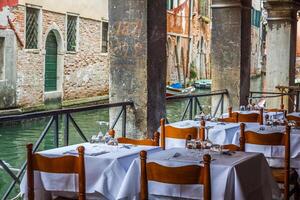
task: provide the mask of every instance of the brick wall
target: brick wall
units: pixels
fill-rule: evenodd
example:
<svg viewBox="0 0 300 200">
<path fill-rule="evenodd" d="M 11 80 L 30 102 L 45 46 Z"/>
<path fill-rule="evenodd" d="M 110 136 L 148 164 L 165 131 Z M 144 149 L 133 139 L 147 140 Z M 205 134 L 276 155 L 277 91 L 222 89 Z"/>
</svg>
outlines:
<svg viewBox="0 0 300 200">
<path fill-rule="evenodd" d="M 63 100 L 70 100 L 96 96 L 106 94 L 108 93 L 108 86 L 109 70 L 107 62 L 107 57 L 105 54 L 101 54 L 101 21 L 97 21 L 83 18 L 79 18 L 79 47 L 77 52 L 73 53 L 66 53 L 66 32 L 66 15 L 42 10 L 42 31 L 41 48 L 37 50 L 28 50 L 18 47 L 17 56 L 17 104 L 22 107 L 35 106 L 44 103 L 44 74 L 45 52 L 45 43 L 48 33 L 51 28 L 57 29 L 62 38 L 63 52 L 60 52 L 63 59 L 62 96 Z M 25 40 L 25 7 L 21 6 L 17 6 L 12 9 L 13 14 L 15 18 L 14 24 L 18 33 L 24 42 Z"/>
</svg>

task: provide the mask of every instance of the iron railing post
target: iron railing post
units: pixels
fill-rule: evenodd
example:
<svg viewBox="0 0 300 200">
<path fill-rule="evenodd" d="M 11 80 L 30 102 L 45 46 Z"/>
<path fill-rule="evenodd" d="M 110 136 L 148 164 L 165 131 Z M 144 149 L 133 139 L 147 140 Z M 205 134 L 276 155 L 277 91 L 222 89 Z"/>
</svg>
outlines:
<svg viewBox="0 0 300 200">
<path fill-rule="evenodd" d="M 192 120 L 193 118 L 193 97 L 191 97 L 189 101 L 190 101 L 189 115 L 189 119 Z"/>
<path fill-rule="evenodd" d="M 126 137 L 126 116 L 127 118 L 126 114 L 127 116 L 126 107 L 124 104 L 122 107 L 123 110 L 122 115 L 122 137 Z"/>
<path fill-rule="evenodd" d="M 68 146 L 69 144 L 69 115 L 67 112 L 64 116 L 64 146 Z"/>
<path fill-rule="evenodd" d="M 197 97 L 193 97 L 195 98 L 194 103 L 194 116 L 197 115 Z"/>
<path fill-rule="evenodd" d="M 297 95 L 296 98 L 296 112 L 298 112 L 299 108 L 299 91 L 297 91 L 296 94 Z"/>
<path fill-rule="evenodd" d="M 222 98 L 221 107 L 221 115 L 223 115 L 224 111 L 224 94 L 222 94 Z"/>
<path fill-rule="evenodd" d="M 54 145 L 55 147 L 59 147 L 59 126 L 58 121 L 59 123 L 58 115 L 54 115 Z"/>
<path fill-rule="evenodd" d="M 75 121 L 71 114 L 69 114 L 69 118 L 70 120 L 77 132 L 85 142 L 88 142 L 88 139 L 87 139 L 82 131 Z"/>
</svg>

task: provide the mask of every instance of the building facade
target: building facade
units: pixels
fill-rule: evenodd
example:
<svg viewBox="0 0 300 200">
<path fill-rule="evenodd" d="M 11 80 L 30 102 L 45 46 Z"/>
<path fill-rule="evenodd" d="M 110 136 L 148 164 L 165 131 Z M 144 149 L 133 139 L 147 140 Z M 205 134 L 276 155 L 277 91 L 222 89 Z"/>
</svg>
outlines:
<svg viewBox="0 0 300 200">
<path fill-rule="evenodd" d="M 266 31 L 266 21 L 264 13 L 265 12 L 263 8 L 263 1 L 261 0 L 252 0 L 251 17 L 251 53 L 250 76 L 250 90 L 255 91 L 260 91 L 264 90 L 264 83 L 266 71 L 265 67 L 266 63 L 265 57 Z"/>
<path fill-rule="evenodd" d="M 167 41 L 167 82 L 172 83 L 179 82 L 184 83 L 186 78 L 187 80 L 198 79 L 206 79 L 211 77 L 210 68 L 210 32 L 211 28 L 210 19 L 210 0 L 167 0 L 167 32 L 168 36 Z"/>
<path fill-rule="evenodd" d="M 5 0 L 0 6 L 0 109 L 4 109 L 20 107 L 33 107 L 53 102 L 58 105 L 65 101 L 91 97 L 100 96 L 108 93 L 109 82 L 108 53 L 108 0 L 91 0 L 87 1 L 83 0 L 74 1 L 70 0 L 61 0 L 60 2 L 49 0 Z"/>
</svg>

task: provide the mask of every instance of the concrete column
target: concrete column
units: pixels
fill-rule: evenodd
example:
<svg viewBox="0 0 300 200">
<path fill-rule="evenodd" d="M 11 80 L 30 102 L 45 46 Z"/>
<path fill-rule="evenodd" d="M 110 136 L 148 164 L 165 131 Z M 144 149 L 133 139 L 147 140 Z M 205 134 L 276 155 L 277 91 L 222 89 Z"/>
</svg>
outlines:
<svg viewBox="0 0 300 200">
<path fill-rule="evenodd" d="M 292 1 L 278 1 L 280 0 L 272 1 L 270 0 L 264 3 L 264 7 L 267 9 L 268 15 L 267 21 L 268 21 L 267 31 L 266 46 L 266 90 L 269 91 L 280 92 L 275 87 L 279 85 L 288 86 L 294 85 L 295 77 L 296 46 L 297 20 L 296 8 Z M 280 108 L 280 100 L 278 99 L 267 100 L 267 107 L 274 108 Z M 288 107 L 287 104 L 288 100 L 286 99 L 284 103 L 286 108 Z"/>
<path fill-rule="evenodd" d="M 228 89 L 230 98 L 225 101 L 225 109 L 228 105 L 232 105 L 234 109 L 238 109 L 240 105 L 247 105 L 247 95 L 249 94 L 250 82 L 250 65 L 251 43 L 251 0 L 212 0 L 212 42 L 211 46 L 212 68 L 212 90 Z M 212 100 L 213 110 L 220 98 L 218 97 L 213 97 Z"/>
<path fill-rule="evenodd" d="M 151 136 L 155 130 L 159 127 L 159 121 L 165 114 L 166 58 L 166 0 L 155 1 L 151 0 L 109 0 L 109 23 L 110 29 L 109 33 L 110 47 L 110 102 L 119 102 L 129 100 L 133 100 L 135 105 L 134 109 L 128 110 L 127 123 L 127 132 L 129 137 L 134 137 Z M 115 118 L 117 112 L 115 109 L 110 112 L 111 121 Z"/>
</svg>

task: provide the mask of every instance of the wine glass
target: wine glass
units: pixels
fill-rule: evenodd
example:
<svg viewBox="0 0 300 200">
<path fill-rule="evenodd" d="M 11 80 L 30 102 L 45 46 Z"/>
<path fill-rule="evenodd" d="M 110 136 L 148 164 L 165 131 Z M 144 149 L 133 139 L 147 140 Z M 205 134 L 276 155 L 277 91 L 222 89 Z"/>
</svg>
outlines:
<svg viewBox="0 0 300 200">
<path fill-rule="evenodd" d="M 213 129 L 213 126 L 207 126 L 205 127 L 206 131 L 206 134 L 207 132 L 205 140 L 203 142 L 203 147 L 206 148 L 210 148 L 212 146 L 212 142 L 210 141 L 208 135 L 209 137 L 209 131 L 212 127 Z"/>
<path fill-rule="evenodd" d="M 296 125 L 296 121 L 294 120 L 289 120 L 288 122 L 288 126 L 295 127 Z"/>
<path fill-rule="evenodd" d="M 240 111 L 245 111 L 245 106 L 243 105 L 241 106 L 240 107 Z"/>
<path fill-rule="evenodd" d="M 194 145 L 193 144 L 192 140 L 187 140 L 186 143 L 186 149 L 192 149 Z"/>
</svg>

